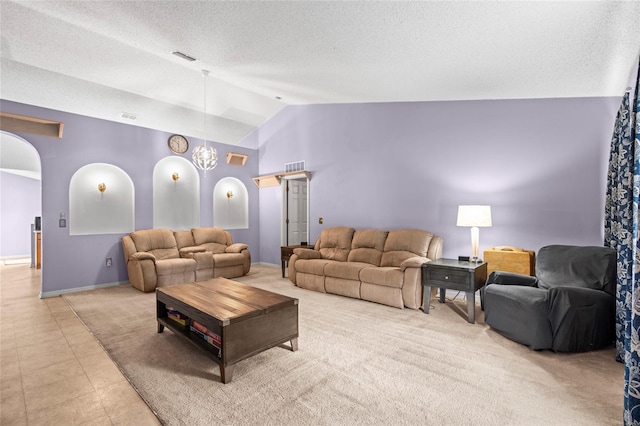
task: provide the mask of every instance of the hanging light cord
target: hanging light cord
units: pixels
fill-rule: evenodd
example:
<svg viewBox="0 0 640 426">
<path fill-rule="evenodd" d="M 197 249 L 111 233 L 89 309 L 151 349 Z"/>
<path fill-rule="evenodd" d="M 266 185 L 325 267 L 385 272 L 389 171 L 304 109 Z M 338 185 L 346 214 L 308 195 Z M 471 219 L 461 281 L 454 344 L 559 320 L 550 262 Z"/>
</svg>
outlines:
<svg viewBox="0 0 640 426">
<path fill-rule="evenodd" d="M 204 140 L 202 144 L 194 148 L 192 158 L 194 164 L 198 169 L 203 171 L 206 178 L 206 172 L 216 167 L 217 163 L 217 152 L 214 147 L 208 147 L 207 138 L 207 83 L 206 79 L 209 74 L 208 70 L 202 70 L 202 74 L 204 79 L 203 104 L 203 118 Z"/>
<path fill-rule="evenodd" d="M 204 148 L 206 153 L 207 145 L 207 123 L 206 125 L 207 119 L 207 78 L 210 71 L 202 70 L 202 73 L 204 81 L 204 88 L 203 99 L 204 109 L 203 107 L 204 115 Z M 206 177 L 207 166 L 204 169 L 204 177 Z"/>
</svg>

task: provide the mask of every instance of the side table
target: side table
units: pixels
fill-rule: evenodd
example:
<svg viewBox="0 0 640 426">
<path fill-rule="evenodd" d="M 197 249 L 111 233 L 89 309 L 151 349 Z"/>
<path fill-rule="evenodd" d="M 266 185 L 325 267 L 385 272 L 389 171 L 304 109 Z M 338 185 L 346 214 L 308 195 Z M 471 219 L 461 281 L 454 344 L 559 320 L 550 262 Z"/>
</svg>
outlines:
<svg viewBox="0 0 640 426">
<path fill-rule="evenodd" d="M 448 289 L 456 290 L 465 292 L 467 297 L 468 323 L 475 323 L 475 292 L 479 289 L 484 286 L 487 278 L 487 262 L 475 263 L 442 258 L 422 264 L 423 303 L 425 315 L 429 313 L 429 300 L 431 292 L 431 287 L 436 287 L 440 289 L 440 303 L 445 303 L 445 290 Z"/>
<path fill-rule="evenodd" d="M 305 245 L 290 245 L 288 246 L 281 246 L 281 258 L 282 276 L 284 279 L 285 275 L 285 262 L 289 262 L 288 261 L 293 253 L 294 248 L 313 248 L 313 246 Z"/>
</svg>

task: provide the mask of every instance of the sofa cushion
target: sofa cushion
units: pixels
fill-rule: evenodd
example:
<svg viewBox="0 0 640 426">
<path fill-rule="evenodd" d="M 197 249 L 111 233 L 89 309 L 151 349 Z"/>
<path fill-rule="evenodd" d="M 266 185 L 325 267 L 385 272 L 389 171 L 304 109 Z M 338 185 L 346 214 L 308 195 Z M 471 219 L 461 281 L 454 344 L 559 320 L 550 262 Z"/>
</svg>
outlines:
<svg viewBox="0 0 640 426">
<path fill-rule="evenodd" d="M 399 267 L 405 260 L 417 255 L 422 257 L 426 257 L 430 242 L 433 236 L 430 232 L 416 229 L 399 229 L 390 231 L 385 242 L 384 252 L 381 261 L 381 266 L 392 266 Z"/>
<path fill-rule="evenodd" d="M 184 231 L 174 231 L 174 235 L 176 240 L 177 246 L 180 249 L 186 247 L 190 247 L 195 246 L 195 244 L 192 232 L 189 229 Z"/>
<path fill-rule="evenodd" d="M 365 262 L 376 266 L 380 265 L 385 243 L 389 231 L 373 229 L 365 229 L 363 230 L 356 230 L 353 236 L 351 247 L 348 257 L 348 262 Z"/>
<path fill-rule="evenodd" d="M 354 232 L 354 228 L 346 227 L 331 227 L 323 230 L 316 244 L 316 248 L 321 254 L 324 259 L 342 261 L 347 261 L 348 255 L 351 248 L 351 245 Z"/>
<path fill-rule="evenodd" d="M 156 262 L 155 266 L 157 275 L 162 276 L 171 275 L 189 272 L 194 272 L 196 269 L 196 261 L 193 259 L 179 258 L 171 259 L 166 259 Z"/>
<path fill-rule="evenodd" d="M 212 254 L 214 264 L 214 268 L 232 266 L 243 265 L 245 257 L 240 253 L 225 253 L 221 254 Z"/>
<path fill-rule="evenodd" d="M 360 273 L 363 268 L 375 268 L 374 266 L 368 263 L 358 262 L 329 262 L 324 268 L 324 275 L 327 277 L 332 277 L 345 279 L 359 281 L 360 279 Z"/>
<path fill-rule="evenodd" d="M 141 230 L 132 232 L 130 235 L 133 240 L 138 252 L 151 252 L 157 260 L 180 258 L 176 241 L 173 232 L 168 229 L 150 229 L 148 230 Z"/>
<path fill-rule="evenodd" d="M 202 246 L 208 251 L 214 253 L 225 253 L 226 247 L 232 243 L 228 239 L 227 234 L 223 229 L 215 227 L 203 227 L 201 228 L 193 228 L 191 231 L 193 235 L 195 245 Z"/>
<path fill-rule="evenodd" d="M 404 280 L 404 273 L 397 267 L 379 267 L 375 268 L 371 268 L 363 269 L 360 273 L 360 279 L 363 283 L 367 283 L 396 288 L 402 288 Z"/>
<path fill-rule="evenodd" d="M 322 259 L 298 259 L 296 262 L 296 268 L 297 272 L 317 275 L 324 276 L 324 269 L 325 265 L 333 261 Z"/>
</svg>

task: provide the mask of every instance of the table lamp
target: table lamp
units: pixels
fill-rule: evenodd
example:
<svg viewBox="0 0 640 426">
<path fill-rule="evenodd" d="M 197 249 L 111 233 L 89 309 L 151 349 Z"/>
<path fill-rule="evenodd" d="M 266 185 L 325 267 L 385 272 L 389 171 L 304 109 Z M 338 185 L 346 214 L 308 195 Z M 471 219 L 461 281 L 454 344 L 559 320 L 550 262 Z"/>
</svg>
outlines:
<svg viewBox="0 0 640 426">
<path fill-rule="evenodd" d="M 460 205 L 458 209 L 457 222 L 457 226 L 466 226 L 471 227 L 471 237 L 472 255 L 470 261 L 476 263 L 481 262 L 478 257 L 479 241 L 479 227 L 492 227 L 491 214 L 491 208 L 487 205 Z"/>
</svg>

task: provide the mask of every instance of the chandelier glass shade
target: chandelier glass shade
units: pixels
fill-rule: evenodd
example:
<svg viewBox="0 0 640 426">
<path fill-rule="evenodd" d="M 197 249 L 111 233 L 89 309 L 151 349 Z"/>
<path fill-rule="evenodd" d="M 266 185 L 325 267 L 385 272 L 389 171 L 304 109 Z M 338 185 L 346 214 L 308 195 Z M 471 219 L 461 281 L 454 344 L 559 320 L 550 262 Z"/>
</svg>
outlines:
<svg viewBox="0 0 640 426">
<path fill-rule="evenodd" d="M 204 143 L 198 146 L 193 149 L 192 158 L 193 164 L 199 169 L 205 172 L 205 176 L 207 171 L 211 170 L 217 166 L 217 152 L 214 147 L 208 147 L 206 138 L 207 132 L 207 128 L 206 124 L 207 120 L 207 99 L 206 80 L 210 71 L 202 70 L 202 73 L 204 81 L 204 106 L 203 110 L 204 124 Z"/>
<path fill-rule="evenodd" d="M 207 147 L 205 143 L 194 148 L 192 158 L 193 164 L 199 169 L 205 171 L 211 170 L 216 167 L 217 163 L 217 151 L 212 147 Z"/>
</svg>

